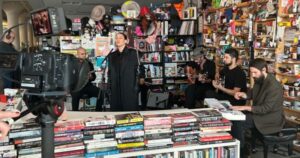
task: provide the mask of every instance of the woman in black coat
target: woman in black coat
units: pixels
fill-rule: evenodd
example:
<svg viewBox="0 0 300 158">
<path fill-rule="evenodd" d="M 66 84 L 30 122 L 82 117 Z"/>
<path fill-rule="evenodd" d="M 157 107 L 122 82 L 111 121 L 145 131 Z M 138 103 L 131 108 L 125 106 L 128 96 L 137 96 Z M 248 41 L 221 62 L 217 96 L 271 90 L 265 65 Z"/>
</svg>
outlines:
<svg viewBox="0 0 300 158">
<path fill-rule="evenodd" d="M 116 41 L 116 46 L 117 50 L 113 52 L 108 58 L 108 81 L 111 87 L 110 105 L 111 111 L 138 111 L 138 79 L 137 75 L 138 61 L 138 55 L 135 49 L 128 48 L 126 45 L 127 41 L 127 36 L 123 33 L 117 33 L 115 43 Z"/>
</svg>

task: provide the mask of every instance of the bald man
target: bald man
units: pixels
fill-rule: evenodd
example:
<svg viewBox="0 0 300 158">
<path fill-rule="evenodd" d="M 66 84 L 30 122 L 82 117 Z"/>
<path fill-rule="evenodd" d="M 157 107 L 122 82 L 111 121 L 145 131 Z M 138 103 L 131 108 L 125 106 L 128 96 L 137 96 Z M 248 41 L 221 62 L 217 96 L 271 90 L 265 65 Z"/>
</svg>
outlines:
<svg viewBox="0 0 300 158">
<path fill-rule="evenodd" d="M 16 51 L 13 45 L 12 44 L 15 38 L 15 33 L 13 31 L 9 31 L 7 32 L 6 32 L 1 42 L 0 43 L 0 53 L 3 53 L 16 52 Z"/>
<path fill-rule="evenodd" d="M 15 32 L 11 31 L 6 31 L 4 35 L 2 41 L 0 43 L 0 53 L 10 53 L 17 52 L 12 43 L 14 43 L 13 42 L 15 38 Z M 5 78 L 0 77 L 0 93 L 3 93 L 4 88 L 13 88 L 13 83 L 10 81 L 6 79 L 9 78 L 13 78 L 14 76 L 14 79 L 18 80 L 18 76 L 14 75 L 14 72 L 8 72 L 4 74 L 5 76 Z"/>
<path fill-rule="evenodd" d="M 96 111 L 101 111 L 101 101 L 98 97 L 98 96 L 100 89 L 91 83 L 93 81 L 96 79 L 96 76 L 94 72 L 89 74 L 89 80 L 85 87 L 79 91 L 74 93 L 71 93 L 72 97 L 72 110 L 74 111 L 78 111 L 79 109 L 79 102 L 83 95 L 87 95 L 90 97 L 97 97 L 97 100 Z M 81 47 L 77 49 L 77 58 L 80 59 L 79 62 L 84 62 L 82 61 L 87 60 L 89 64 L 90 70 L 91 71 L 95 70 L 94 69 L 93 64 L 89 61 L 87 59 L 87 53 L 85 49 Z"/>
</svg>

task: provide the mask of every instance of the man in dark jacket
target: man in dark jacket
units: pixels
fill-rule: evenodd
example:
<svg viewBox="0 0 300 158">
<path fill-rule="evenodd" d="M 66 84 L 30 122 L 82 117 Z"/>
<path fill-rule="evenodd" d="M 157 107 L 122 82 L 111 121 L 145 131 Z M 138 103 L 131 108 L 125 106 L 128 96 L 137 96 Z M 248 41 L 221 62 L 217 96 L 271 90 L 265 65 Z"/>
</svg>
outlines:
<svg viewBox="0 0 300 158">
<path fill-rule="evenodd" d="M 108 81 L 111 87 L 110 107 L 111 111 L 134 111 L 139 110 L 138 105 L 138 70 L 139 65 L 138 64 L 138 57 L 137 50 L 126 47 L 127 40 L 127 36 L 123 33 L 117 33 L 115 43 L 117 49 L 109 55 L 108 60 Z"/>
<path fill-rule="evenodd" d="M 72 97 L 72 110 L 74 111 L 78 111 L 79 106 L 79 102 L 82 96 L 84 95 L 88 95 L 88 97 L 97 97 L 97 100 L 96 111 L 101 111 L 102 105 L 101 106 L 101 101 L 99 98 L 100 89 L 91 83 L 93 81 L 96 79 L 96 76 L 94 72 L 93 73 L 94 68 L 92 63 L 89 61 L 88 61 L 90 69 L 89 78 L 89 80 L 85 87 L 80 90 L 81 91 L 71 93 Z M 82 62 L 83 60 L 87 60 L 87 54 L 85 49 L 81 47 L 77 49 L 77 58 L 81 59 L 78 61 Z"/>
<path fill-rule="evenodd" d="M 267 63 L 262 59 L 258 59 L 253 60 L 250 64 L 250 71 L 251 75 L 254 79 L 255 83 L 252 89 L 247 92 L 249 93 L 242 92 L 238 92 L 234 95 L 236 99 L 252 99 L 254 105 L 250 106 L 232 106 L 231 108 L 235 110 L 246 111 L 252 112 L 246 115 L 246 121 L 243 125 L 244 129 L 255 128 L 263 135 L 268 134 L 273 134 L 279 132 L 284 127 L 285 121 L 283 110 L 283 91 L 282 86 L 276 79 L 272 74 L 267 74 Z M 243 148 L 244 142 L 244 137 L 242 137 L 240 141 L 241 141 L 241 148 Z"/>
<path fill-rule="evenodd" d="M 0 53 L 12 53 L 17 52 L 12 43 L 14 43 L 13 42 L 15 38 L 15 33 L 12 31 L 10 30 L 5 33 L 1 42 L 0 43 Z M 14 72 L 8 72 L 4 74 L 5 78 L 4 79 L 1 75 L 0 82 L 0 94 L 1 92 L 3 93 L 4 88 L 12 88 L 13 86 L 12 82 L 6 79 L 8 78 L 12 79 L 14 74 Z"/>
</svg>

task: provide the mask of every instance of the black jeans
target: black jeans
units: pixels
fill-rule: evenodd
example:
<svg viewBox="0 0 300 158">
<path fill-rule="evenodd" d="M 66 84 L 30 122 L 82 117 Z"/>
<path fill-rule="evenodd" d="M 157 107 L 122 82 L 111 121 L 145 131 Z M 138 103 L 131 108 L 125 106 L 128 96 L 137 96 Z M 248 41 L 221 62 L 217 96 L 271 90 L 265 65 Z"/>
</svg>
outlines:
<svg viewBox="0 0 300 158">
<path fill-rule="evenodd" d="M 200 101 L 204 100 L 205 96 L 205 93 L 208 91 L 212 91 L 214 88 L 209 84 L 202 84 L 198 83 L 200 84 L 193 84 L 188 86 L 185 91 L 185 104 L 186 108 L 195 108 L 196 101 Z"/>
<path fill-rule="evenodd" d="M 96 97 L 97 99 L 96 111 L 101 111 L 102 109 L 102 100 L 99 93 L 100 93 L 100 89 L 91 83 L 88 83 L 84 88 L 77 92 L 71 93 L 72 99 L 72 110 L 74 111 L 78 111 L 79 109 L 79 102 L 82 96 L 86 94 L 87 96 L 88 94 L 89 98 L 91 97 Z"/>
</svg>

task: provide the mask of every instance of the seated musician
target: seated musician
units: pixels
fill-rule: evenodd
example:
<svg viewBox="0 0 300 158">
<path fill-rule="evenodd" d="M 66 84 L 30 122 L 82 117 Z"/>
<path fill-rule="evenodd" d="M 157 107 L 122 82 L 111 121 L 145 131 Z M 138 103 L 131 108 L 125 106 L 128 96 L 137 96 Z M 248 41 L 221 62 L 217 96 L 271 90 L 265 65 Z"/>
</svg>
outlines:
<svg viewBox="0 0 300 158">
<path fill-rule="evenodd" d="M 89 73 L 89 80 L 85 87 L 80 90 L 81 91 L 71 93 L 72 99 L 72 110 L 74 111 L 78 111 L 79 109 L 79 102 L 83 95 L 88 95 L 88 97 L 97 97 L 97 100 L 96 111 L 101 111 L 102 105 L 101 106 L 101 101 L 99 98 L 100 89 L 91 83 L 93 81 L 96 79 L 96 76 L 94 72 L 93 71 L 94 69 L 93 64 L 89 61 L 88 61 L 90 69 L 90 72 L 92 72 L 92 73 Z M 82 62 L 83 60 L 87 60 L 87 53 L 85 49 L 81 47 L 77 49 L 77 58 L 81 59 L 78 61 Z"/>
<path fill-rule="evenodd" d="M 205 96 L 206 91 L 210 90 L 214 90 L 213 86 L 212 85 L 212 80 L 214 79 L 216 66 L 214 62 L 206 58 L 205 53 L 202 51 L 198 51 L 200 52 L 195 52 L 193 58 L 194 58 L 194 62 L 189 62 L 187 65 L 187 73 L 189 84 L 185 92 L 186 100 L 186 108 L 195 108 L 197 103 L 199 106 L 201 106 Z"/>
</svg>

